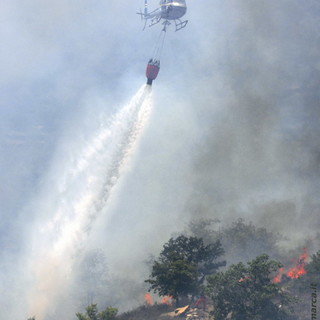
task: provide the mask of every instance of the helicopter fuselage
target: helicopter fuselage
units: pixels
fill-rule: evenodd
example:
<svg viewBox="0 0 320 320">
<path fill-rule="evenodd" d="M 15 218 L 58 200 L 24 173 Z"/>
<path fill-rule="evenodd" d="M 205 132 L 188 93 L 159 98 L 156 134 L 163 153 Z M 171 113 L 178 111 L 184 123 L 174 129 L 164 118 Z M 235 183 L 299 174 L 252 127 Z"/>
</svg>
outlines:
<svg viewBox="0 0 320 320">
<path fill-rule="evenodd" d="M 167 20 L 174 20 L 179 19 L 186 14 L 187 8 L 185 0 L 161 0 L 160 4 L 160 8 L 161 18 Z"/>
<path fill-rule="evenodd" d="M 186 0 L 161 0 L 158 8 L 148 13 L 148 0 L 145 0 L 145 5 L 144 12 L 136 13 L 142 16 L 145 21 L 150 20 L 151 22 L 149 26 L 153 26 L 163 20 L 164 30 L 171 23 L 168 21 L 175 21 L 176 31 L 180 30 L 186 26 L 188 20 L 182 21 L 179 19 L 186 14 L 187 9 Z M 146 25 L 146 21 L 144 27 L 144 29 Z"/>
</svg>

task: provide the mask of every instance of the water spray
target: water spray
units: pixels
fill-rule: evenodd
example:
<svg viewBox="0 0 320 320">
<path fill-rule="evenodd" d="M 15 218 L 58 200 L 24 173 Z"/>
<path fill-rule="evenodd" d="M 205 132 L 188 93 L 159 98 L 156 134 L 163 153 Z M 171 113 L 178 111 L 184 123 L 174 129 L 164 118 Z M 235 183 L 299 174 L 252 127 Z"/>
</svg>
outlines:
<svg viewBox="0 0 320 320">
<path fill-rule="evenodd" d="M 147 123 L 151 109 L 151 91 L 149 86 L 143 86 L 125 107 L 118 112 L 109 123 L 103 125 L 97 130 L 92 138 L 74 151 L 74 158 L 66 164 L 65 168 L 46 197 L 49 204 L 53 204 L 53 210 L 48 204 L 49 214 L 49 219 L 39 226 L 39 231 L 35 236 L 33 244 L 31 258 L 28 267 L 33 276 L 32 285 L 27 294 L 29 302 L 28 315 L 35 315 L 37 320 L 41 320 L 54 313 L 56 301 L 62 294 L 68 292 L 68 287 L 71 283 L 72 269 L 75 259 L 82 251 L 97 218 L 107 214 L 107 204 L 117 183 L 127 169 L 140 137 Z M 48 177 L 48 183 L 52 183 L 51 177 Z"/>
</svg>

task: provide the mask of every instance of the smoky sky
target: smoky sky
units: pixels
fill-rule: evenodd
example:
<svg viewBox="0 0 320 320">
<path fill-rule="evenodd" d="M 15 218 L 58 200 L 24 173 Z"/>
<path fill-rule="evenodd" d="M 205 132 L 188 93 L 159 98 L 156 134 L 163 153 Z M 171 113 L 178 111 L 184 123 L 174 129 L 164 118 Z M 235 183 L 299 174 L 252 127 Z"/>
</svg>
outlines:
<svg viewBox="0 0 320 320">
<path fill-rule="evenodd" d="M 212 90 L 213 94 L 201 94 L 205 100 L 197 105 L 206 117 L 209 108 L 214 108 L 220 101 L 213 101 L 222 94 L 223 106 L 218 119 L 214 115 L 208 122 L 207 131 L 203 137 L 204 141 L 200 146 L 200 154 L 194 162 L 194 179 L 195 191 L 188 201 L 195 211 L 200 210 L 223 217 L 230 212 L 244 213 L 257 222 L 261 219 L 265 223 L 294 237 L 297 232 L 306 233 L 310 228 L 317 230 L 318 199 L 315 192 L 319 187 L 319 144 L 318 140 L 319 128 L 319 94 L 317 88 L 319 84 L 319 57 L 317 50 L 319 39 L 316 23 L 319 12 L 319 3 L 315 1 L 304 3 L 281 1 L 276 3 L 256 2 L 233 2 L 226 5 L 233 14 L 224 22 L 226 34 L 223 43 L 226 49 L 221 51 L 218 59 L 212 63 L 204 90 Z M 214 74 L 214 66 L 218 72 L 218 76 Z"/>
<path fill-rule="evenodd" d="M 150 253 L 156 254 L 172 233 L 183 229 L 190 219 L 201 217 L 219 218 L 226 223 L 242 216 L 260 225 L 286 234 L 294 245 L 314 235 L 319 227 L 319 131 L 320 111 L 319 86 L 320 82 L 319 31 L 320 4 L 317 0 L 243 1 L 189 0 L 186 18 L 190 21 L 185 29 L 176 33 L 170 25 L 163 50 L 160 73 L 153 86 L 153 113 L 128 170 L 119 184 L 110 204 L 108 219 L 98 220 L 88 240 L 88 248 L 104 250 L 110 271 L 135 282 L 143 281 L 148 271 L 143 261 Z M 49 219 L 48 212 L 37 209 L 38 196 L 44 185 L 50 193 L 48 171 L 57 178 L 69 146 L 81 143 L 99 124 L 100 117 L 110 117 L 126 103 L 145 81 L 145 65 L 152 52 L 161 27 L 157 25 L 142 31 L 143 24 L 135 13 L 143 6 L 142 1 L 72 1 L 4 0 L 0 6 L 1 27 L 0 76 L 0 174 L 1 254 L 6 288 L 13 285 L 15 292 L 10 292 L 1 301 L 1 305 L 11 308 L 27 293 L 23 288 L 26 276 L 22 264 L 28 251 L 28 241 L 38 220 Z M 150 1 L 150 8 L 156 8 L 157 1 Z"/>
</svg>

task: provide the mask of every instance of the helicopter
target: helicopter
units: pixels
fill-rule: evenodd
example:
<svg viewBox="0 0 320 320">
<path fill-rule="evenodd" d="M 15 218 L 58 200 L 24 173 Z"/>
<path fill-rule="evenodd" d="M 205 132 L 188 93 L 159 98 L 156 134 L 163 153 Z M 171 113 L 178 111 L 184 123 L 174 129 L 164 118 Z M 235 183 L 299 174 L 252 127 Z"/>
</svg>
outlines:
<svg viewBox="0 0 320 320">
<path fill-rule="evenodd" d="M 149 28 L 150 27 L 157 24 L 163 20 L 162 24 L 163 26 L 161 31 L 153 53 L 152 58 L 148 61 L 146 71 L 147 85 L 151 86 L 153 81 L 157 78 L 160 68 L 160 58 L 166 34 L 167 28 L 171 23 L 170 21 L 174 21 L 176 31 L 180 30 L 186 27 L 188 20 L 181 21 L 180 19 L 186 14 L 187 8 L 185 0 L 160 0 L 160 6 L 156 9 L 148 13 L 148 4 L 147 0 L 145 0 L 145 4 L 144 13 L 140 12 L 141 18 L 145 20 L 144 29 L 145 29 L 148 20 L 150 20 Z"/>
<path fill-rule="evenodd" d="M 142 16 L 140 17 L 145 20 L 144 30 L 149 19 L 150 21 L 149 27 L 158 24 L 162 20 L 164 20 L 162 24 L 164 25 L 164 31 L 167 26 L 171 24 L 170 21 L 174 21 L 175 23 L 176 31 L 180 30 L 186 26 L 188 22 L 188 20 L 181 21 L 180 19 L 186 14 L 187 8 L 185 0 L 161 0 L 158 8 L 148 13 L 148 4 L 147 0 L 145 0 L 145 5 L 143 14 L 142 12 L 136 13 Z"/>
</svg>

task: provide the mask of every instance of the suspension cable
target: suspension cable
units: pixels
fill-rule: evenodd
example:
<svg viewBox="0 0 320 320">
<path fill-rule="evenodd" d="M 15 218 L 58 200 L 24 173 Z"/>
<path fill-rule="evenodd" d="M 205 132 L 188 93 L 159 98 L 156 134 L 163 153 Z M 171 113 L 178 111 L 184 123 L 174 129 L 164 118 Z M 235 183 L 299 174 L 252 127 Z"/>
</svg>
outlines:
<svg viewBox="0 0 320 320">
<path fill-rule="evenodd" d="M 166 33 L 166 26 L 165 24 L 162 30 L 161 30 L 156 43 L 153 53 L 153 58 L 156 60 L 160 60 L 162 52 L 162 51 L 164 44 Z"/>
</svg>

